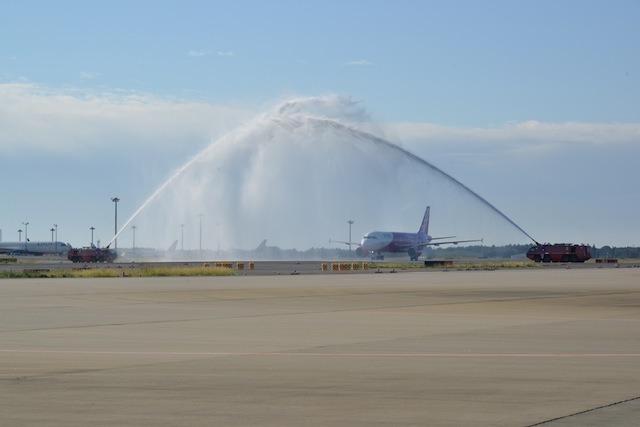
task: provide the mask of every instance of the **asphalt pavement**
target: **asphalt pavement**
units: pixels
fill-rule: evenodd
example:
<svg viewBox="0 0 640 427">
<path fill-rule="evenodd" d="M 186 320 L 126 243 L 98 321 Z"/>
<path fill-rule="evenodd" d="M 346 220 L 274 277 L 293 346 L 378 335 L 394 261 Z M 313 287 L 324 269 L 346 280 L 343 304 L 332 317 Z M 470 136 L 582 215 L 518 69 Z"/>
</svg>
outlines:
<svg viewBox="0 0 640 427">
<path fill-rule="evenodd" d="M 490 271 L 422 271 L 397 274 L 269 274 L 228 277 L 57 279 L 0 279 L 0 392 L 2 425 L 134 425 L 138 426 L 211 425 L 474 425 L 499 426 L 640 425 L 640 268 L 540 268 Z"/>
</svg>

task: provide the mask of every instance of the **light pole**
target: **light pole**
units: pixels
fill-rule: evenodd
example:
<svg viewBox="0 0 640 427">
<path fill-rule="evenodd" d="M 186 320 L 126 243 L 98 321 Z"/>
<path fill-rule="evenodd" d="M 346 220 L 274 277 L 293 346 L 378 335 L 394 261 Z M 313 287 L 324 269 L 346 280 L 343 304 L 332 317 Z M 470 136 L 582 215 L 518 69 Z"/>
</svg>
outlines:
<svg viewBox="0 0 640 427">
<path fill-rule="evenodd" d="M 57 224 L 53 224 L 53 225 L 55 229 L 55 251 L 57 254 L 57 250 L 58 234 L 58 226 Z"/>
<path fill-rule="evenodd" d="M 134 224 L 131 228 L 133 231 L 133 253 L 135 253 L 135 234 L 137 226 L 135 225 Z"/>
<path fill-rule="evenodd" d="M 351 252 L 352 246 L 351 242 L 352 236 L 351 231 L 354 220 L 348 220 L 349 228 L 349 249 L 349 254 L 351 257 Z"/>
<path fill-rule="evenodd" d="M 199 221 L 199 257 L 202 258 L 202 217 L 204 216 L 201 212 L 199 215 L 198 213 Z"/>
<path fill-rule="evenodd" d="M 115 197 L 111 199 L 114 203 L 115 205 L 115 225 L 114 230 L 115 228 L 114 235 L 118 236 L 117 235 L 118 231 L 117 224 L 117 206 L 120 199 L 116 197 Z M 114 248 L 117 253 L 117 237 L 114 242 Z"/>
<path fill-rule="evenodd" d="M 221 223 L 217 222 L 217 232 L 218 236 L 217 243 L 217 255 L 219 259 L 220 257 L 220 224 Z"/>
<path fill-rule="evenodd" d="M 23 229 L 22 231 L 22 229 L 18 229 L 19 237 L 19 242 L 21 242 L 21 237 Z"/>
<path fill-rule="evenodd" d="M 184 244 L 183 246 L 184 240 L 184 229 L 185 225 L 184 224 L 180 224 L 181 230 L 181 251 L 184 251 Z"/>
<path fill-rule="evenodd" d="M 52 242 L 54 242 L 54 233 L 55 229 L 53 228 L 50 229 L 50 230 L 52 234 Z"/>
<path fill-rule="evenodd" d="M 27 248 L 29 239 L 28 238 L 28 228 L 29 222 L 22 222 L 25 228 L 24 233 L 25 231 L 25 250 L 29 249 Z"/>
<path fill-rule="evenodd" d="M 90 227 L 91 233 L 91 247 L 94 247 L 94 243 L 93 245 L 94 239 L 94 233 L 95 227 L 91 226 L 93 227 Z"/>
</svg>

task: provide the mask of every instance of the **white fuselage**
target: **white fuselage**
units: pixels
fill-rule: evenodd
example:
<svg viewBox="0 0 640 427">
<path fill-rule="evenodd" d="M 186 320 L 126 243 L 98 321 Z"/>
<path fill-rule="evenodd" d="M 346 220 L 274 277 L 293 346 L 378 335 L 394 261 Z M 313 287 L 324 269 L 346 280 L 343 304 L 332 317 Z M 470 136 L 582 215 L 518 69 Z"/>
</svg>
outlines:
<svg viewBox="0 0 640 427">
<path fill-rule="evenodd" d="M 373 231 L 365 235 L 361 241 L 361 247 L 365 253 L 401 252 L 407 252 L 410 248 L 414 248 L 418 253 L 420 248 L 426 245 L 431 241 L 431 237 L 425 233 L 383 232 L 385 231 Z"/>
<path fill-rule="evenodd" d="M 53 254 L 66 255 L 71 247 L 71 245 L 67 243 L 55 241 L 35 241 L 17 242 L 0 242 L 0 253 L 12 253 L 35 254 L 39 255 L 46 254 Z"/>
</svg>

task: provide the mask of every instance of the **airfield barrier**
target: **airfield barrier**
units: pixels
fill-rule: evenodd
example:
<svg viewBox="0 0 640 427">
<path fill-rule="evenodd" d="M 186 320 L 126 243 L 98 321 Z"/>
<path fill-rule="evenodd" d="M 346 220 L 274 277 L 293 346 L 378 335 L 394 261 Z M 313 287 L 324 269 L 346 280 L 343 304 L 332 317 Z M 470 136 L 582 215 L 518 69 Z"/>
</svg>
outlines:
<svg viewBox="0 0 640 427">
<path fill-rule="evenodd" d="M 337 263 L 331 263 L 330 268 L 331 271 L 351 271 L 368 270 L 369 266 L 369 262 L 341 262 Z M 321 266 L 322 271 L 328 271 L 329 267 L 328 263 L 322 263 L 322 268 Z"/>
<path fill-rule="evenodd" d="M 253 262 L 247 262 L 249 263 L 241 262 L 237 262 L 236 265 L 237 270 L 244 270 L 246 266 L 249 270 L 254 270 L 255 266 L 255 263 Z"/>
<path fill-rule="evenodd" d="M 218 268 L 226 268 L 233 269 L 233 264 L 232 262 L 224 261 L 219 261 L 214 263 L 214 266 Z"/>
<path fill-rule="evenodd" d="M 15 263 L 17 262 L 17 258 L 0 258 L 0 263 Z"/>
<path fill-rule="evenodd" d="M 222 261 L 218 261 L 214 263 L 214 267 L 221 268 L 225 268 L 234 269 L 234 263 L 235 265 L 235 269 L 240 270 L 245 270 L 247 267 L 250 271 L 255 269 L 255 262 L 238 262 Z M 203 266 L 207 267 L 211 264 L 207 262 Z"/>
</svg>

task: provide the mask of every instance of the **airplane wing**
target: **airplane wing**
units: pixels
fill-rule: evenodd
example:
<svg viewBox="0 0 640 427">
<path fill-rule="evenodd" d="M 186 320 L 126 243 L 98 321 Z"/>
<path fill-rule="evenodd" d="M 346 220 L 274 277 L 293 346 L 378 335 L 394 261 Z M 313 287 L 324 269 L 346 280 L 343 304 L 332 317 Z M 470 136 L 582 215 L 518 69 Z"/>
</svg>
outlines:
<svg viewBox="0 0 640 427">
<path fill-rule="evenodd" d="M 340 243 L 348 245 L 362 246 L 361 245 L 359 242 L 352 242 L 338 241 L 330 239 L 329 241 L 330 245 L 332 243 Z"/>
<path fill-rule="evenodd" d="M 441 242 L 437 242 L 421 243 L 416 245 L 414 244 L 396 244 L 397 251 L 400 252 L 407 250 L 411 248 L 416 248 L 421 250 L 428 246 L 436 246 L 448 244 L 452 244 L 456 245 L 460 243 L 477 242 L 482 242 L 484 239 L 474 239 L 472 240 L 456 240 Z M 446 237 L 435 238 L 436 239 L 444 239 L 448 237 Z M 449 237 L 454 237 L 453 235 Z M 434 238 L 431 239 L 432 241 Z"/>
<path fill-rule="evenodd" d="M 483 242 L 483 239 L 475 239 L 473 240 L 462 240 L 450 241 L 442 242 L 428 243 L 423 245 L 419 245 L 422 247 L 427 246 L 437 246 L 445 244 L 452 244 L 456 245 L 460 243 L 475 242 Z"/>
</svg>

